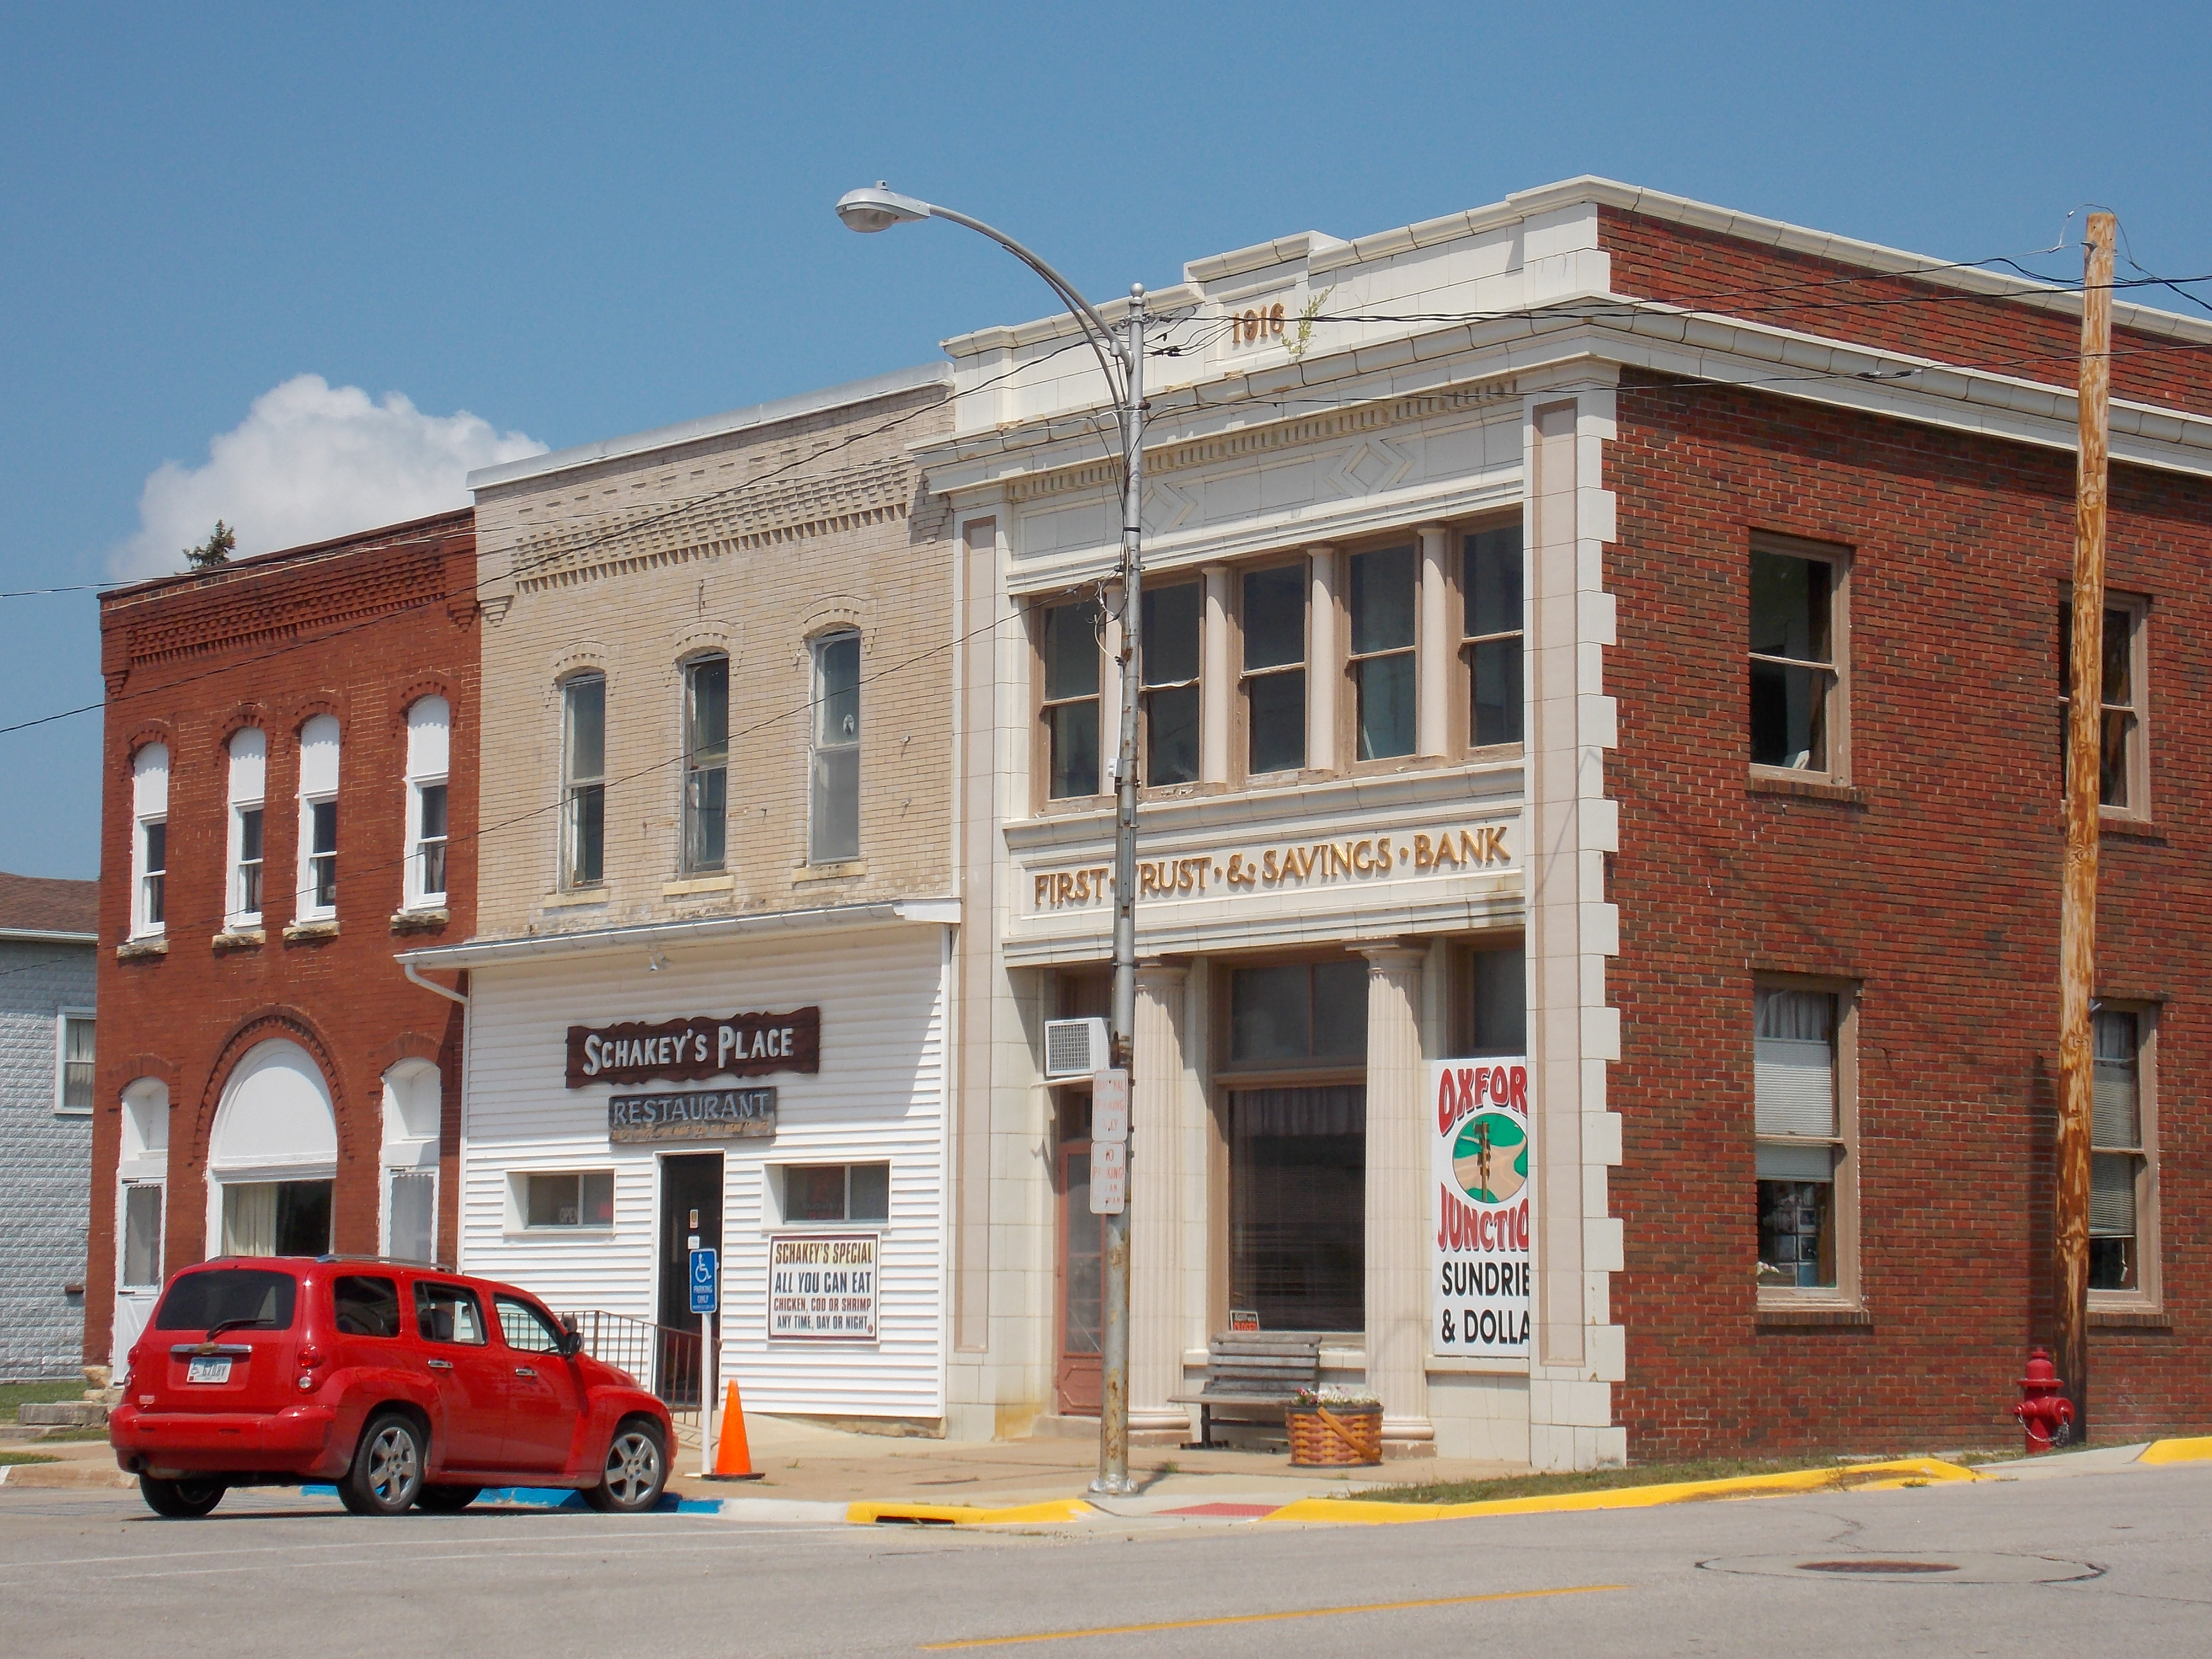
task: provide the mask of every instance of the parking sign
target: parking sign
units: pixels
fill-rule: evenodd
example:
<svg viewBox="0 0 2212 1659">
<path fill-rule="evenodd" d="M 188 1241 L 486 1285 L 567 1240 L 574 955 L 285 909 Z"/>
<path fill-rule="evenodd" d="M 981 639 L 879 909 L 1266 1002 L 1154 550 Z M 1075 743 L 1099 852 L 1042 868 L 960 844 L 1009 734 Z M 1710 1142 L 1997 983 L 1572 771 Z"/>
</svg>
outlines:
<svg viewBox="0 0 2212 1659">
<path fill-rule="evenodd" d="M 718 1311 L 719 1297 L 718 1253 L 713 1249 L 697 1249 L 690 1251 L 690 1311 L 694 1314 L 710 1314 Z"/>
</svg>

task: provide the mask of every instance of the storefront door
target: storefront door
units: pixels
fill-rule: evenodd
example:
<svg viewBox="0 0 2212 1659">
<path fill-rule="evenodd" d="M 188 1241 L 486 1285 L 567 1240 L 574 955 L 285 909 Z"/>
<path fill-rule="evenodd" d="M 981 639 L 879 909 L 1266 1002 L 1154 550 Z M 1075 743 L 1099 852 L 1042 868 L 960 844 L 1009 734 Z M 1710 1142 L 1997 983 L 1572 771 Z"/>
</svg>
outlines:
<svg viewBox="0 0 2212 1659">
<path fill-rule="evenodd" d="M 1103 1332 L 1103 1218 L 1091 1213 L 1089 1095 L 1086 1090 L 1062 1103 L 1062 1138 L 1055 1171 L 1059 1210 L 1058 1334 L 1055 1375 L 1056 1410 L 1060 1415 L 1097 1416 L 1101 1409 L 1101 1341 Z"/>
<path fill-rule="evenodd" d="M 661 1160 L 658 1324 L 677 1332 L 699 1333 L 702 1320 L 689 1309 L 689 1254 L 694 1237 L 699 1247 L 721 1252 L 722 1238 L 723 1156 L 719 1152 L 667 1156 Z M 694 1410 L 699 1406 L 702 1350 L 696 1342 L 657 1341 L 656 1392 L 672 1407 Z"/>
</svg>

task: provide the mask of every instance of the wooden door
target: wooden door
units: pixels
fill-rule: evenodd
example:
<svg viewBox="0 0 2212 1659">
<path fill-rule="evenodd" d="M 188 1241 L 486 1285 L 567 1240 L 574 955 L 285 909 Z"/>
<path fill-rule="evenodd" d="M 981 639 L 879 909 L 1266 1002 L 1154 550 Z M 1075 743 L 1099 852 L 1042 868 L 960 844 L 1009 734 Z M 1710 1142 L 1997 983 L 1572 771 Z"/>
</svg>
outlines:
<svg viewBox="0 0 2212 1659">
<path fill-rule="evenodd" d="M 1060 1213 L 1059 1272 L 1057 1275 L 1058 1332 L 1055 1386 L 1057 1411 L 1060 1415 L 1096 1417 L 1101 1410 L 1101 1340 L 1103 1334 L 1103 1218 L 1090 1212 L 1090 1144 L 1086 1139 L 1064 1141 L 1060 1149 L 1057 1187 Z"/>
</svg>

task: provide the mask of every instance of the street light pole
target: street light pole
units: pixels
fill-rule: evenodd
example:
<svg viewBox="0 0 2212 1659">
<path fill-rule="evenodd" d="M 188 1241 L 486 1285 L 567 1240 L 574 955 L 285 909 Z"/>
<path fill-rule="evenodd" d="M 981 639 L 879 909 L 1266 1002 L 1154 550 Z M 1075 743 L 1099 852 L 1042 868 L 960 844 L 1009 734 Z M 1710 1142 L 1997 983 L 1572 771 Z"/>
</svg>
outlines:
<svg viewBox="0 0 2212 1659">
<path fill-rule="evenodd" d="M 1133 286 L 1125 338 L 1118 338 L 1095 307 L 1065 278 L 1026 246 L 981 221 L 891 191 L 880 183 L 848 192 L 836 205 L 839 219 L 857 233 L 879 232 L 898 223 L 939 217 L 996 240 L 1040 276 L 1073 313 L 1095 355 L 1115 404 L 1123 451 L 1120 583 L 1122 594 L 1119 653 L 1120 724 L 1113 774 L 1115 799 L 1110 1027 L 1113 1064 L 1127 1071 L 1133 1067 L 1135 994 L 1135 923 L 1139 722 L 1141 693 L 1141 534 L 1143 393 L 1146 313 L 1144 289 Z M 1123 1495 L 1136 1489 L 1128 1472 L 1130 1254 L 1127 1206 L 1104 1216 L 1101 1425 L 1098 1472 L 1091 1490 L 1103 1495 Z"/>
</svg>

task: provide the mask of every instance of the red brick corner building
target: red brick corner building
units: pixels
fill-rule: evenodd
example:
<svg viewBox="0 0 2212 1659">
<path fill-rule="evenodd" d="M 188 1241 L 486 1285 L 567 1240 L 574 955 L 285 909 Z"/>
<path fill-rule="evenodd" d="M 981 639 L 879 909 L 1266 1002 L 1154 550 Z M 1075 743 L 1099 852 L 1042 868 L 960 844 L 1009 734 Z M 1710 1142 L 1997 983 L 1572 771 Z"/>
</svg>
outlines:
<svg viewBox="0 0 2212 1659">
<path fill-rule="evenodd" d="M 1623 1027 L 1612 1085 L 1626 1130 L 1612 1200 L 1624 1224 L 1627 1365 L 1618 1407 L 1632 1460 L 1707 1450 L 1973 1446 L 2006 1439 L 2028 1343 L 2051 1340 L 2064 651 L 2074 536 L 2078 296 L 1662 198 L 1639 211 L 1621 194 L 1599 211 L 1614 290 L 1704 316 L 1723 347 L 1709 379 L 1623 369 L 1605 480 L 1619 510 L 1603 571 L 1620 620 L 1607 672 L 1620 728 L 1607 782 L 1619 802 L 1619 851 L 1607 859 L 1621 935 L 1609 985 Z M 2212 1165 L 2204 1152 L 2208 935 L 2212 513 L 2212 329 L 2126 303 L 2113 331 L 2090 1311 L 2092 1434 L 2102 1443 L 2212 1423 Z"/>
<path fill-rule="evenodd" d="M 167 1273 L 216 1254 L 337 1251 L 452 1261 L 464 1009 L 407 978 L 392 955 L 404 942 L 466 937 L 473 924 L 479 665 L 473 514 L 466 510 L 119 589 L 101 599 L 102 666 L 106 685 L 98 987 L 103 1027 L 97 1072 L 85 1344 L 87 1360 L 119 1359 L 146 1322 Z"/>
</svg>

